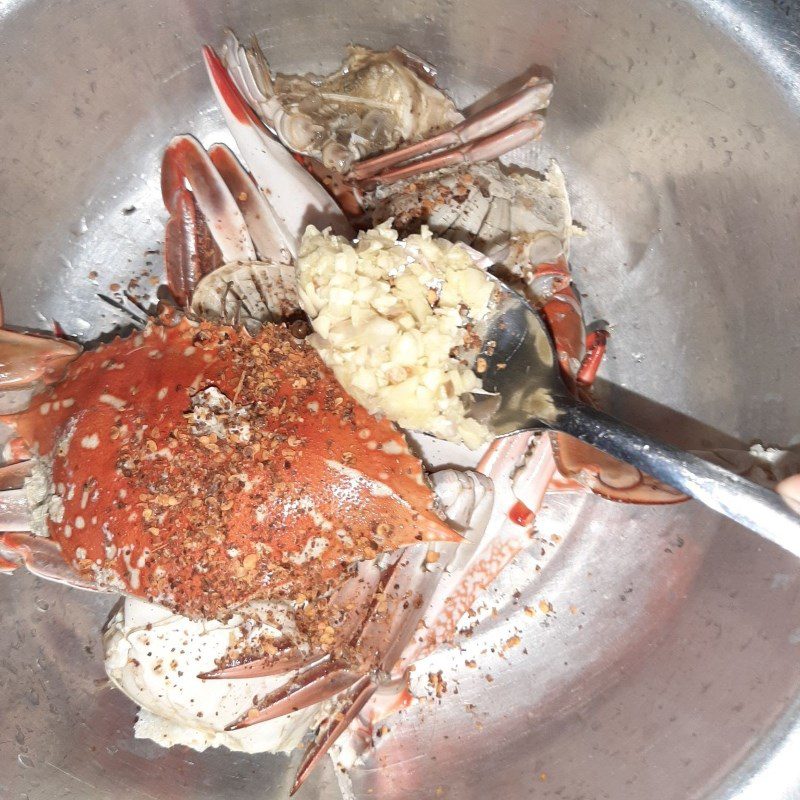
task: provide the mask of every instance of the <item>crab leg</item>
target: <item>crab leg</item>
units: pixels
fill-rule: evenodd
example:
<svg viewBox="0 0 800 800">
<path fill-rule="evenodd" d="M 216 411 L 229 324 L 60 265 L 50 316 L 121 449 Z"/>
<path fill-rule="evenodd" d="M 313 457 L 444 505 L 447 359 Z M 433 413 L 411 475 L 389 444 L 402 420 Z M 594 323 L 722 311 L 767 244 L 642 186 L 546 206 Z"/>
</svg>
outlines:
<svg viewBox="0 0 800 800">
<path fill-rule="evenodd" d="M 393 565 L 385 570 L 382 577 L 383 587 L 376 595 L 376 602 L 358 639 L 356 646 L 363 652 L 380 654 L 377 666 L 381 671 L 387 673 L 394 669 L 400 656 L 416 630 L 441 579 L 441 570 L 427 567 L 430 552 L 443 553 L 439 549 L 416 546 L 402 551 Z M 443 545 L 445 562 L 455 549 L 451 546 Z"/>
<path fill-rule="evenodd" d="M 586 401 L 591 402 L 590 390 L 606 348 L 609 333 L 602 329 L 586 335 L 579 296 L 573 284 L 566 256 L 562 255 L 554 261 L 537 264 L 527 280 L 527 287 L 546 322 L 554 341 L 563 377 L 568 387 Z M 562 490 L 580 485 L 610 500 L 636 503 L 669 504 L 683 501 L 687 497 L 637 470 L 565 434 L 552 432 L 549 437 L 554 465 L 551 489 Z M 529 506 L 533 512 L 538 508 L 537 504 Z"/>
<path fill-rule="evenodd" d="M 223 679 L 227 680 L 243 678 L 244 679 L 274 676 L 298 670 L 309 666 L 322 658 L 322 653 L 307 654 L 295 647 L 290 647 L 271 656 L 255 659 L 241 663 L 231 664 L 224 667 L 199 674 L 199 678 L 207 680 L 212 679 Z"/>
<path fill-rule="evenodd" d="M 213 49 L 205 45 L 203 55 L 210 80 L 224 117 L 242 155 L 258 186 L 269 192 L 270 203 L 287 230 L 294 236 L 300 236 L 307 225 L 312 224 L 321 229 L 332 227 L 336 233 L 352 238 L 352 230 L 335 202 L 323 187 L 301 167 L 288 151 L 265 128 L 247 104 Z"/>
<path fill-rule="evenodd" d="M 0 467 L 0 491 L 4 491 L 10 489 L 20 489 L 23 485 L 25 478 L 29 476 L 31 471 L 31 465 L 30 461 L 18 461 Z"/>
<path fill-rule="evenodd" d="M 397 662 L 419 624 L 433 592 L 440 581 L 441 571 L 426 569 L 429 549 L 421 546 L 413 546 L 400 553 L 392 566 L 384 570 L 380 586 L 363 629 L 353 645 L 354 649 L 370 658 L 371 668 L 352 681 L 353 673 L 331 671 L 327 680 L 342 682 L 341 692 L 329 717 L 320 727 L 314 740 L 307 750 L 297 774 L 292 793 L 297 790 L 319 761 L 374 695 L 383 676 L 387 676 L 392 671 L 405 669 Z M 295 710 L 303 688 L 292 693 L 289 710 Z M 288 698 L 279 696 L 277 705 L 285 709 Z"/>
<path fill-rule="evenodd" d="M 472 116 L 448 130 L 418 142 L 400 148 L 394 151 L 363 160 L 353 165 L 350 176 L 357 181 L 375 176 L 393 166 L 406 162 L 437 150 L 462 146 L 501 132 L 537 111 L 548 107 L 553 89 L 552 82 L 536 77 L 528 80 L 522 88 Z"/>
<path fill-rule="evenodd" d="M 344 701 L 337 705 L 337 712 L 330 715 L 320 728 L 314 740 L 307 749 L 297 773 L 289 796 L 294 795 L 340 735 L 348 728 L 377 690 L 377 686 L 369 676 L 365 675 L 348 689 Z"/>
<path fill-rule="evenodd" d="M 192 305 L 194 311 L 216 319 L 237 320 L 240 312 L 261 320 L 285 315 L 293 296 L 293 281 L 286 283 L 287 273 L 293 277 L 293 270 L 289 265 L 297 249 L 297 239 L 288 232 L 265 197 L 230 150 L 223 145 L 212 145 L 208 152 L 191 136 L 175 138 L 165 152 L 162 168 L 162 183 L 165 202 L 173 213 L 167 227 L 165 251 L 166 270 L 169 287 L 181 306 Z M 207 284 L 203 302 L 195 306 L 202 280 L 213 273 L 216 288 Z M 249 278 L 255 294 L 242 290 L 241 281 Z M 250 272 L 239 268 L 251 264 Z"/>
<path fill-rule="evenodd" d="M 10 489 L 0 492 L 0 530 L 7 531 L 30 531 L 30 517 L 27 499 L 25 491 L 20 489 Z"/>
<path fill-rule="evenodd" d="M 172 212 L 184 186 L 184 181 L 189 183 L 198 206 L 220 250 L 224 263 L 239 260 L 255 260 L 256 252 L 245 220 L 228 187 L 206 151 L 193 136 L 181 135 L 173 138 L 166 149 L 162 163 L 161 181 L 164 204 Z"/>
<path fill-rule="evenodd" d="M 247 229 L 260 259 L 288 263 L 297 255 L 299 243 L 297 238 L 288 231 L 270 204 L 229 148 L 221 144 L 214 144 L 207 150 L 211 160 L 237 203 L 245 221 Z"/>
<path fill-rule="evenodd" d="M 363 624 L 370 607 L 370 603 L 380 582 L 381 574 L 375 563 L 363 561 L 357 565 L 356 574 L 338 591 L 334 603 L 343 609 L 346 616 L 340 627 L 338 638 L 342 641 L 350 641 Z M 301 653 L 296 647 L 283 652 L 250 661 L 245 664 L 233 664 L 199 676 L 204 678 L 225 679 L 260 677 L 287 672 L 307 667 L 321 659 L 325 652 Z"/>
<path fill-rule="evenodd" d="M 478 466 L 478 471 L 492 480 L 494 487 L 493 513 L 478 542 L 465 541 L 448 567 L 448 573 L 436 588 L 424 614 L 424 621 L 419 634 L 405 651 L 395 667 L 395 671 L 403 669 L 434 650 L 438 645 L 451 639 L 463 614 L 467 612 L 477 597 L 491 582 L 507 563 L 530 543 L 528 532 L 532 519 L 515 517 L 517 499 L 512 489 L 511 474 L 516 464 L 521 464 L 530 448 L 534 434 L 527 432 L 497 440 L 489 449 Z M 544 495 L 552 473 L 545 463 L 537 477 L 540 493 Z M 532 459 L 547 459 L 547 452 L 540 439 Z"/>
<path fill-rule="evenodd" d="M 31 514 L 26 491 L 22 486 L 31 472 L 30 453 L 20 447 L 22 439 L 12 439 L 4 446 L 4 454 L 10 454 L 15 460 L 0 467 L 0 572 L 14 572 L 19 566 L 25 566 L 30 572 L 46 579 L 89 590 L 97 590 L 94 586 L 78 577 L 64 560 L 59 545 L 48 538 L 30 534 Z M 60 377 L 67 365 L 78 355 L 80 348 L 72 343 L 21 334 L 13 334 L 12 340 L 20 342 L 24 348 L 32 349 L 34 353 L 59 353 L 57 360 L 49 359 L 49 367 L 29 370 L 34 382 L 43 378 L 48 382 L 54 382 L 56 374 Z"/>
<path fill-rule="evenodd" d="M 293 680 L 270 693 L 241 717 L 226 727 L 228 731 L 238 730 L 288 714 L 326 700 L 353 685 L 360 678 L 359 674 L 347 668 L 343 662 L 326 661 L 309 669 Z"/>
<path fill-rule="evenodd" d="M 174 138 L 167 147 L 162 160 L 161 181 L 164 203 L 171 215 L 166 227 L 164 255 L 167 280 L 172 293 L 181 306 L 188 305 L 192 292 L 202 277 L 224 263 L 239 260 L 254 260 L 256 254 L 245 220 L 227 186 L 205 150 L 196 139 L 186 134 Z M 188 182 L 191 189 L 184 186 Z"/>
<path fill-rule="evenodd" d="M 49 384 L 54 383 L 61 379 L 66 368 L 80 353 L 82 348 L 73 342 L 41 336 L 20 333 L 3 329 L 0 332 L 0 391 L 26 388 L 39 381 Z"/>
<path fill-rule="evenodd" d="M 501 131 L 453 149 L 417 160 L 406 166 L 402 166 L 372 176 L 371 180 L 385 185 L 426 172 L 433 171 L 460 164 L 470 164 L 479 161 L 495 159 L 508 152 L 532 141 L 539 137 L 544 125 L 543 119 L 537 115 L 516 123 Z"/>
<path fill-rule="evenodd" d="M 230 729 L 237 729 L 281 716 L 292 711 L 318 703 L 347 689 L 365 672 L 390 670 L 415 630 L 426 606 L 425 600 L 439 581 L 439 573 L 424 570 L 428 549 L 424 546 L 412 546 L 402 550 L 391 565 L 379 574 L 380 582 L 372 585 L 372 595 L 363 606 L 369 612 L 350 642 L 344 641 L 344 651 L 352 653 L 351 659 L 366 659 L 357 667 L 350 668 L 345 661 L 327 660 L 310 668 L 260 701 L 255 707 L 233 723 Z M 220 676 L 218 672 L 214 677 L 232 677 L 230 673 Z"/>
<path fill-rule="evenodd" d="M 592 332 L 587 336 L 586 345 L 586 353 L 579 369 L 576 374 L 576 384 L 580 387 L 590 387 L 595 379 L 605 353 L 609 334 L 607 330 L 603 329 L 599 329 Z"/>
<path fill-rule="evenodd" d="M 398 659 L 409 643 L 442 576 L 442 571 L 426 568 L 430 551 L 428 547 L 416 545 L 400 551 L 392 564 L 380 573 L 380 582 L 373 586 L 374 591 L 366 621 L 350 643 L 341 652 L 350 654 L 348 661 L 340 656 L 315 665 L 264 698 L 227 729 L 234 730 L 270 720 L 329 699 L 337 695 L 334 710 L 307 751 L 297 776 L 293 791 L 298 788 L 322 756 L 353 720 L 376 691 L 380 676 L 405 667 L 397 665 Z"/>
<path fill-rule="evenodd" d="M 66 584 L 72 587 L 92 591 L 104 591 L 95 584 L 80 578 L 64 560 L 59 545 L 51 539 L 22 532 L 0 533 L 0 572 L 10 572 L 23 565 L 32 573 L 45 579 Z"/>
<path fill-rule="evenodd" d="M 167 283 L 175 299 L 181 307 L 187 307 L 193 291 L 204 275 L 221 265 L 218 249 L 198 209 L 192 193 L 189 189 L 181 186 L 172 197 L 172 205 L 169 209 L 170 217 L 165 226 L 164 260 Z"/>
</svg>

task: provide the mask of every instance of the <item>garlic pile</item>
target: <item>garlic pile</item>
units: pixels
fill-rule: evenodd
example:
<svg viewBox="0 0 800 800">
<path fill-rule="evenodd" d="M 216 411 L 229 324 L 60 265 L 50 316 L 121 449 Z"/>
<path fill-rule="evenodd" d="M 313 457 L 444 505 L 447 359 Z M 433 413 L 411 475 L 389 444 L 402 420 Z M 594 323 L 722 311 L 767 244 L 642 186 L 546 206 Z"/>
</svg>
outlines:
<svg viewBox="0 0 800 800">
<path fill-rule="evenodd" d="M 469 324 L 486 316 L 493 286 L 463 246 L 433 237 L 427 229 L 402 241 L 388 223 L 361 234 L 355 243 L 309 226 L 303 237 L 297 266 L 300 304 L 311 319 L 314 331 L 309 340 L 346 390 L 372 413 L 382 413 L 403 427 L 423 431 L 448 441 L 462 442 L 473 450 L 489 439 L 487 427 L 467 417 L 462 397 L 482 386 L 474 372 L 453 356 L 453 351 L 467 341 Z"/>
</svg>

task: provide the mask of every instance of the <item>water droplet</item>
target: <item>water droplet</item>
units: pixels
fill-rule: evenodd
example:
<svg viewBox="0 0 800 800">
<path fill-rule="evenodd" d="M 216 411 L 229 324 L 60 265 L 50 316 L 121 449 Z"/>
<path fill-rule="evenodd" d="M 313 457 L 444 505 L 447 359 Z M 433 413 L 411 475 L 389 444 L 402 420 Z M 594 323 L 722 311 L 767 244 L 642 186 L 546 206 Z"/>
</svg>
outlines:
<svg viewBox="0 0 800 800">
<path fill-rule="evenodd" d="M 35 598 L 35 607 L 40 611 L 44 613 L 48 611 L 50 606 L 48 602 L 40 598 Z"/>
<path fill-rule="evenodd" d="M 83 215 L 81 218 L 70 227 L 70 232 L 75 236 L 81 236 L 88 232 L 88 227 L 86 219 Z"/>
<path fill-rule="evenodd" d="M 21 766 L 28 768 L 32 768 L 35 766 L 34 762 L 28 755 L 20 753 L 18 756 L 18 761 Z"/>
</svg>

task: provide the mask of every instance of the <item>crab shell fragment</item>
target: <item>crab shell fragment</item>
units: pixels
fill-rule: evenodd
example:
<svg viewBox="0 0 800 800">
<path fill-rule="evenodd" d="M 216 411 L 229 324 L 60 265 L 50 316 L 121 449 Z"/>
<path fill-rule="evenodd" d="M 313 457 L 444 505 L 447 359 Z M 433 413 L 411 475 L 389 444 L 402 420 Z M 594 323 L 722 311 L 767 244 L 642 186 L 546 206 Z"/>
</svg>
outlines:
<svg viewBox="0 0 800 800">
<path fill-rule="evenodd" d="M 353 161 L 375 153 L 393 149 L 403 142 L 417 141 L 462 121 L 463 117 L 449 98 L 434 86 L 435 70 L 418 57 L 398 47 L 379 53 L 360 46 L 349 46 L 340 68 L 330 75 L 287 75 L 272 72 L 255 38 L 249 47 L 240 44 L 233 33 L 228 30 L 221 53 L 225 66 L 247 101 L 287 147 L 320 160 L 328 168 L 344 173 Z"/>
<path fill-rule="evenodd" d="M 253 338 L 245 330 L 182 318 L 171 326 L 152 321 L 142 332 L 87 352 L 71 364 L 63 381 L 36 397 L 28 412 L 0 418 L 26 440 L 35 458 L 40 496 L 32 498 L 51 538 L 60 545 L 65 560 L 84 578 L 104 588 L 149 598 L 190 617 L 215 618 L 247 602 L 268 597 L 313 597 L 344 576 L 350 564 L 414 542 L 460 539 L 432 510 L 433 496 L 423 479 L 420 462 L 410 454 L 403 436 L 388 421 L 379 421 L 348 397 L 312 349 L 294 339 L 286 328 L 268 324 Z"/>
</svg>

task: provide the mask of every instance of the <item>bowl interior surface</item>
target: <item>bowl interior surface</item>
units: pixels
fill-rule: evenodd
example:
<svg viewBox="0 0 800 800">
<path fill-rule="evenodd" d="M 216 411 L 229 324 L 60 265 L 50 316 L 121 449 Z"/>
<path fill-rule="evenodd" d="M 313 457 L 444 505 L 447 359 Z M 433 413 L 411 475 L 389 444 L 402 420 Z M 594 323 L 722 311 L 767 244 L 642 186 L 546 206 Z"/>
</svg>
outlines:
<svg viewBox="0 0 800 800">
<path fill-rule="evenodd" d="M 619 416 L 692 450 L 751 443 L 798 445 L 800 391 L 797 256 L 799 251 L 800 15 L 796 6 L 735 0 L 678 2 L 607 0 L 510 0 L 491 8 L 479 0 L 368 2 L 162 2 L 13 0 L 0 7 L 0 236 L 0 280 L 7 323 L 46 330 L 55 318 L 66 332 L 88 340 L 130 321 L 96 297 L 114 283 L 160 276 L 163 224 L 158 171 L 162 148 L 174 133 L 194 132 L 205 144 L 228 139 L 200 62 L 200 45 L 219 42 L 223 27 L 258 35 L 273 66 L 282 72 L 331 69 L 351 41 L 382 49 L 399 43 L 437 65 L 440 83 L 465 107 L 535 65 L 554 75 L 556 88 L 542 141 L 511 156 L 510 162 L 539 169 L 555 157 L 566 172 L 575 217 L 587 234 L 574 242 L 572 261 L 589 316 L 608 320 L 614 333 L 603 373 L 605 402 Z M 417 666 L 418 674 L 441 671 L 449 689 L 440 701 L 418 704 L 392 720 L 373 752 L 345 779 L 328 763 L 297 795 L 302 798 L 337 798 L 342 784 L 356 798 L 552 797 L 618 800 L 796 796 L 800 764 L 789 755 L 798 724 L 800 581 L 793 558 L 692 503 L 669 508 L 620 506 L 589 495 L 549 498 L 533 546 L 508 568 L 477 609 L 471 635 Z M 114 601 L 18 575 L 0 580 L 0 720 L 0 796 L 38 800 L 62 797 L 143 799 L 286 797 L 298 756 L 249 756 L 221 751 L 166 750 L 132 737 L 135 706 L 105 682 L 99 629 Z M 552 603 L 555 614 L 526 615 L 541 599 Z M 515 633 L 523 640 L 512 650 L 502 646 Z"/>
</svg>

